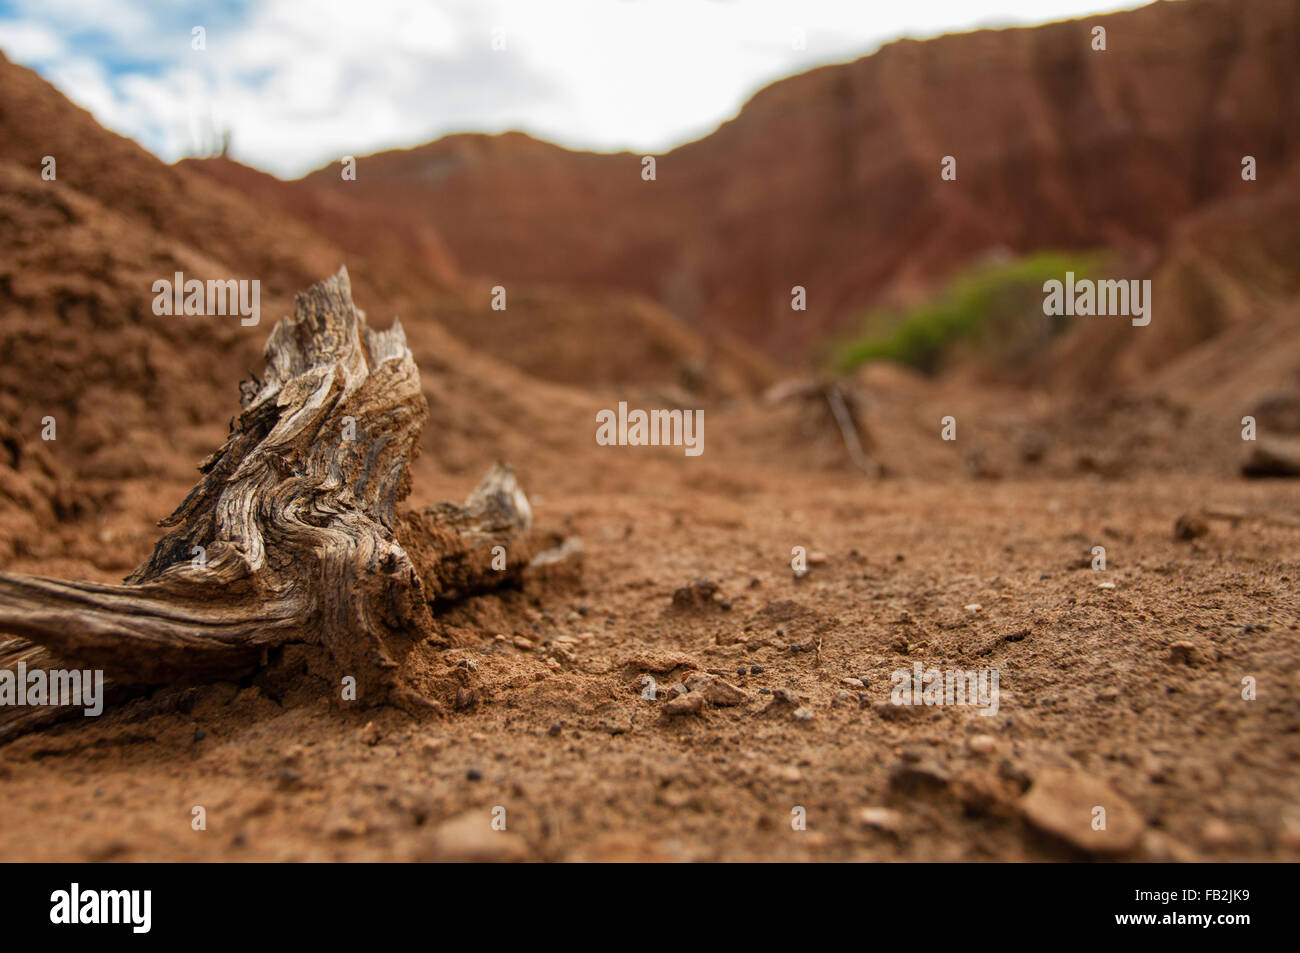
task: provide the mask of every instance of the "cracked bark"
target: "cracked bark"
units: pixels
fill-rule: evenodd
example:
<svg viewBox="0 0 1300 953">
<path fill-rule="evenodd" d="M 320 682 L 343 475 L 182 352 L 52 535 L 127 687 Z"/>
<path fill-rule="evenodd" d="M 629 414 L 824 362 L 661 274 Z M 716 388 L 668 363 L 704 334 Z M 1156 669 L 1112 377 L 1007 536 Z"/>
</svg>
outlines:
<svg viewBox="0 0 1300 953">
<path fill-rule="evenodd" d="M 120 586 L 0 573 L 0 632 L 20 638 L 0 647 L 0 663 L 100 669 L 119 687 L 194 683 L 246 675 L 263 663 L 268 650 L 296 642 L 325 648 L 338 674 L 355 676 L 360 700 L 418 706 L 423 701 L 402 679 L 402 664 L 413 646 L 436 634 L 430 605 L 500 585 L 527 569 L 531 513 L 510 469 L 496 464 L 463 507 L 448 503 L 397 516 L 394 509 L 410 490 L 409 466 L 428 412 L 417 369 L 398 320 L 386 331 L 373 330 L 352 302 L 346 269 L 295 297 L 295 314 L 277 323 L 266 344 L 266 379 L 241 384 L 241 410 L 224 445 L 200 464 L 201 479 L 163 526 L 169 528 L 148 559 Z M 510 570 L 492 570 L 494 546 L 508 546 Z M 30 722 L 34 712 L 0 709 L 0 720 Z"/>
</svg>

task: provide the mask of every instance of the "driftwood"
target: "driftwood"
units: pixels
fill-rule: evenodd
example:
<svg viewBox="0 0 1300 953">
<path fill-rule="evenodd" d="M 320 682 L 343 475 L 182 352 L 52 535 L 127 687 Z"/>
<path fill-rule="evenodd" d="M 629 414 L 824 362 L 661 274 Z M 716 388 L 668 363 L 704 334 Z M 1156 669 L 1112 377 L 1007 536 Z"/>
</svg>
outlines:
<svg viewBox="0 0 1300 953">
<path fill-rule="evenodd" d="M 508 467 L 494 466 L 464 506 L 445 504 L 398 516 L 394 509 L 410 490 L 409 469 L 428 409 L 400 321 L 384 332 L 372 330 L 352 303 L 348 275 L 343 271 L 295 297 L 295 314 L 278 323 L 267 341 L 265 379 L 241 384 L 241 410 L 224 445 L 199 465 L 202 478 L 163 526 L 170 528 L 150 556 L 122 585 L 70 582 L 0 572 L 0 633 L 21 637 L 0 647 L 0 662 L 101 669 L 116 687 L 192 683 L 246 675 L 265 662 L 269 650 L 299 642 L 324 647 L 338 677 L 354 676 L 359 701 L 421 705 L 402 676 L 402 664 L 413 646 L 436 635 L 431 606 L 504 583 L 526 568 L 531 517 L 528 503 Z M 493 548 L 509 547 L 508 571 L 493 569 Z"/>
</svg>

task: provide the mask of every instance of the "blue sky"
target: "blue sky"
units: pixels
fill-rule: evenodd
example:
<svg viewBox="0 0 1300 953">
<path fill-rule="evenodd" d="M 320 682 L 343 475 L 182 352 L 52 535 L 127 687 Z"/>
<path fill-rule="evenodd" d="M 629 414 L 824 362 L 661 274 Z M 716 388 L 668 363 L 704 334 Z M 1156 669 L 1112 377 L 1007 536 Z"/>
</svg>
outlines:
<svg viewBox="0 0 1300 953">
<path fill-rule="evenodd" d="M 983 26 L 1029 24 L 1142 5 L 1132 0 L 697 0 L 277 0 L 209 3 L 130 0 L 0 0 L 0 47 L 11 60 L 33 68 L 113 131 L 130 136 L 167 161 L 199 153 L 225 129 L 231 130 L 235 158 L 283 176 L 296 176 L 340 157 L 421 143 L 451 132 L 519 129 L 572 148 L 658 152 L 706 133 L 733 115 L 750 95 L 773 80 L 821 64 L 850 60 L 902 35 L 924 37 Z M 204 31 L 204 49 L 193 49 L 194 28 Z"/>
</svg>

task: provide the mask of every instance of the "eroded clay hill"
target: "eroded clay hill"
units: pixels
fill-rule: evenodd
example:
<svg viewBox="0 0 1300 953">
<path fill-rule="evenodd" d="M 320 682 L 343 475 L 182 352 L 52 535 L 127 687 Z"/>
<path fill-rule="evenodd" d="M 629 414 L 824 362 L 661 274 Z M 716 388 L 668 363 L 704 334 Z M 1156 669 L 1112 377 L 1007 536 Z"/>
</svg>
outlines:
<svg viewBox="0 0 1300 953">
<path fill-rule="evenodd" d="M 504 299 L 494 292 L 499 280 L 491 275 L 466 280 L 418 203 L 413 209 L 397 195 L 391 203 L 376 202 L 372 192 L 332 172 L 344 187 L 335 189 L 316 178 L 287 182 L 224 158 L 183 161 L 179 166 L 226 184 L 310 228 L 346 250 L 352 258 L 378 270 L 376 283 L 405 290 L 400 313 L 437 321 L 472 348 L 484 350 L 534 377 L 559 383 L 587 386 L 634 384 L 653 386 L 672 394 L 709 398 L 751 392 L 772 382 L 776 374 L 771 361 L 749 347 L 739 335 L 720 330 L 691 328 L 683 319 L 645 295 L 617 287 L 568 289 L 546 274 L 506 285 Z M 488 239 L 507 249 L 516 238 L 503 232 Z M 539 245 L 545 241 L 545 228 L 536 233 Z"/>
<path fill-rule="evenodd" d="M 853 63 L 819 69 L 766 87 L 714 134 L 658 157 L 656 182 L 641 181 L 641 156 L 575 153 L 519 135 L 453 136 L 421 147 L 361 158 L 357 182 L 340 183 L 335 167 L 311 175 L 313 185 L 355 190 L 379 205 L 423 212 L 466 272 L 499 282 L 538 280 L 634 290 L 697 322 L 737 330 L 775 355 L 797 354 L 877 300 L 911 294 L 983 253 L 1004 249 L 1111 247 L 1140 252 L 1160 246 L 1181 218 L 1208 203 L 1252 187 L 1239 177 L 1242 155 L 1255 155 L 1264 181 L 1275 181 L 1300 155 L 1300 6 L 1290 0 L 1190 0 L 1072 22 L 893 43 Z M 809 312 L 791 321 L 790 288 L 797 283 L 809 288 Z M 940 181 L 940 161 L 947 154 L 957 158 L 957 181 Z M 1092 26 L 1106 26 L 1107 51 L 1090 49 Z"/>
</svg>

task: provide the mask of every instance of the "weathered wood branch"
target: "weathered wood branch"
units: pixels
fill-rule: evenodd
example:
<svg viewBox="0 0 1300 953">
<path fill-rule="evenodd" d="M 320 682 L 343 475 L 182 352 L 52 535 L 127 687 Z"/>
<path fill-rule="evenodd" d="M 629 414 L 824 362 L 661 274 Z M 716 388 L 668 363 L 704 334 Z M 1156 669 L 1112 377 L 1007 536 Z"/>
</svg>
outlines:
<svg viewBox="0 0 1300 953">
<path fill-rule="evenodd" d="M 409 468 L 428 411 L 418 374 L 399 320 L 387 331 L 374 331 L 352 303 L 347 272 L 343 271 L 296 296 L 294 315 L 279 322 L 267 341 L 265 379 L 241 385 L 241 410 L 224 445 L 200 465 L 201 479 L 163 526 L 170 528 L 149 557 L 122 585 L 68 582 L 0 572 L 0 632 L 36 642 L 72 666 L 100 668 L 117 684 L 149 685 L 205 681 L 254 671 L 269 649 L 296 642 L 323 646 L 339 672 L 357 678 L 358 698 L 373 702 L 415 702 L 399 674 L 411 647 L 435 634 L 430 604 L 499 585 L 526 568 L 531 517 L 528 503 L 508 467 L 494 466 L 464 506 L 445 504 L 398 516 L 394 509 L 410 490 Z M 510 547 L 509 571 L 493 568 L 495 546 Z M 26 649 L 12 642 L 4 654 L 17 659 Z"/>
<path fill-rule="evenodd" d="M 848 381 L 829 381 L 818 379 L 792 379 L 773 385 L 764 394 L 764 401 L 771 405 L 799 401 L 810 418 L 814 428 L 828 417 L 836 427 L 850 462 L 861 471 L 874 478 L 883 477 L 884 466 L 868 452 L 871 443 L 869 430 L 863 420 L 862 397 Z"/>
</svg>

